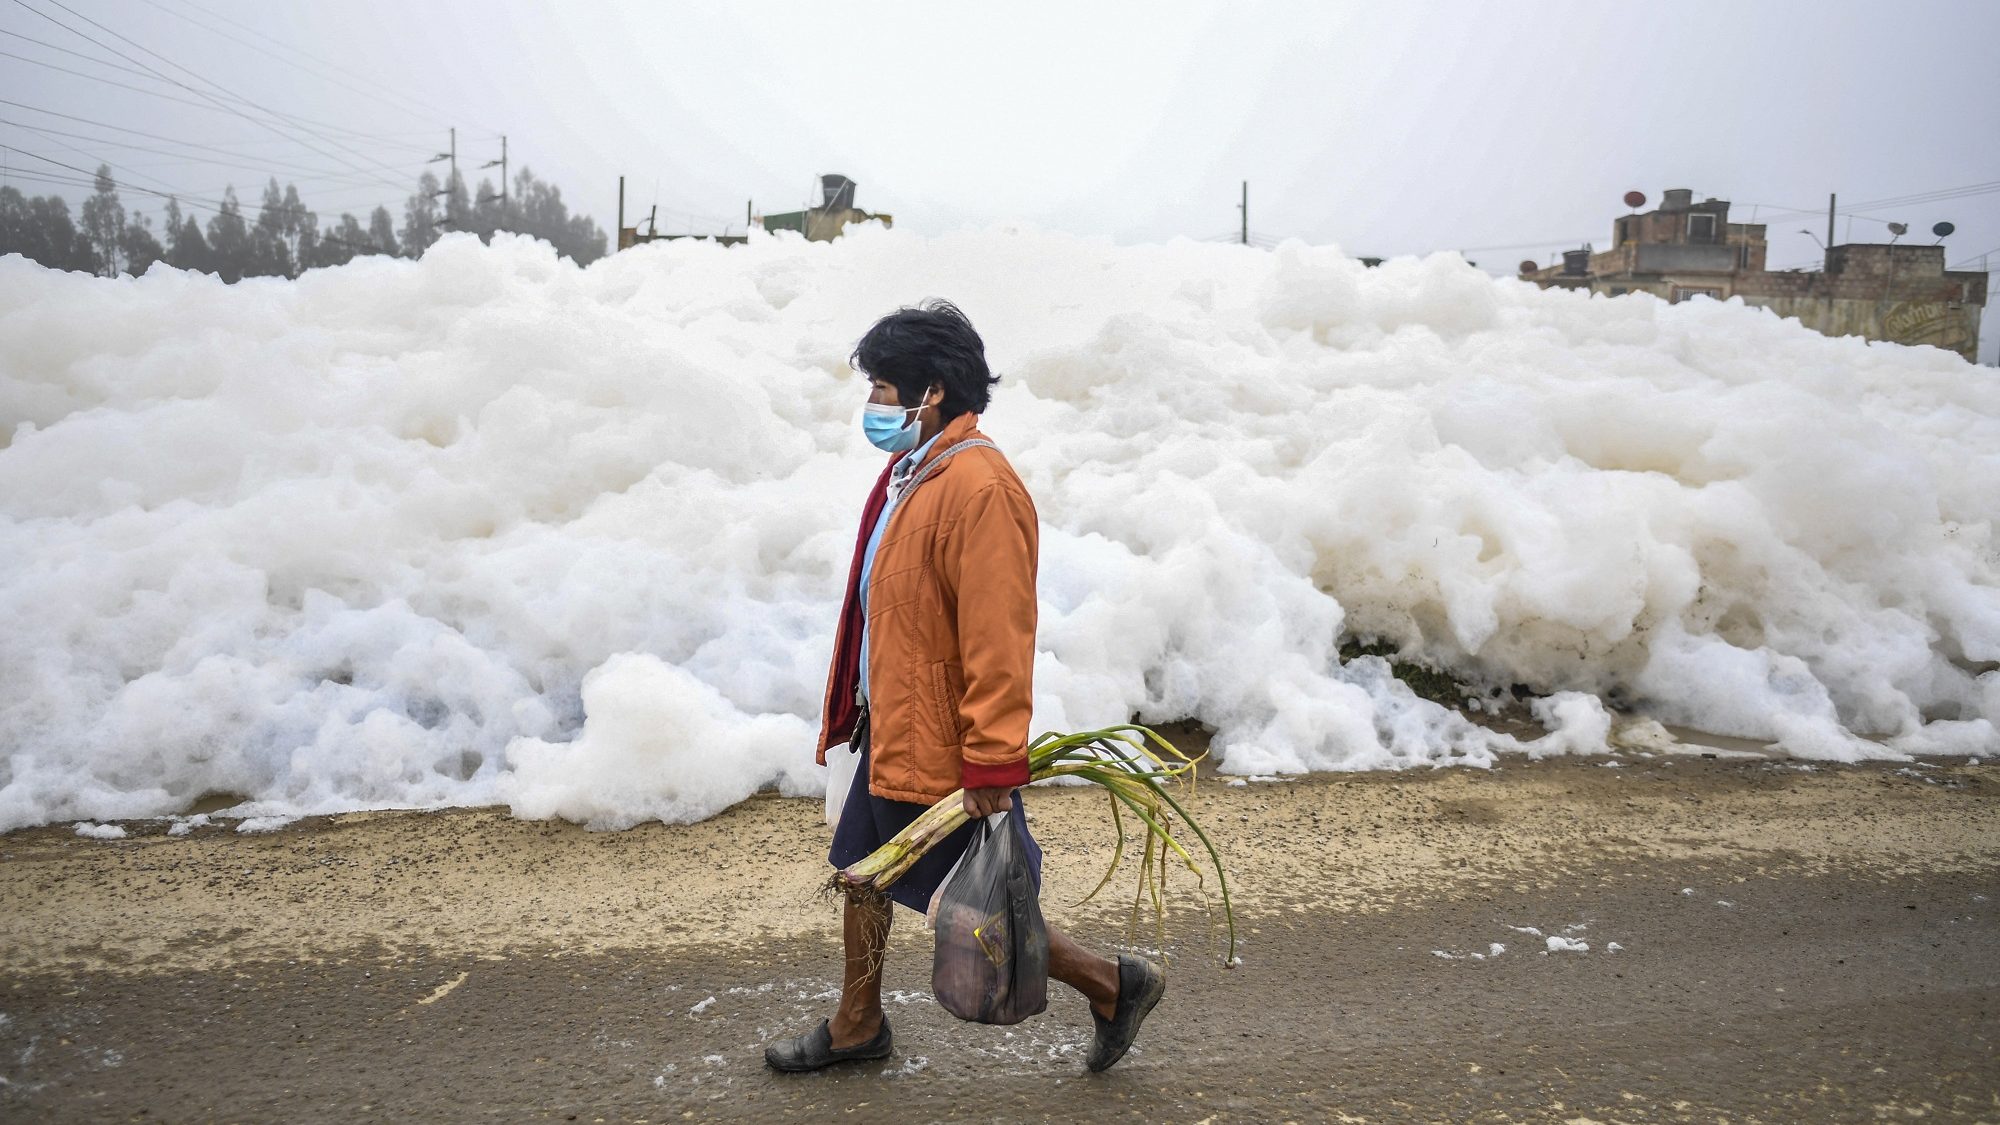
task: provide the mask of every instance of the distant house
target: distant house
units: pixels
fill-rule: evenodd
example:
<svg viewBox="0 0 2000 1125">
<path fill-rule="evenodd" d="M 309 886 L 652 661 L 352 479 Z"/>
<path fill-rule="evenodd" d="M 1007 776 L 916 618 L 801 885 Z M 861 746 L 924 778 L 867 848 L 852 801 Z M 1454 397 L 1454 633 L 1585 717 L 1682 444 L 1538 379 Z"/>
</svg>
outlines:
<svg viewBox="0 0 2000 1125">
<path fill-rule="evenodd" d="M 1696 204 L 1689 189 L 1669 189 L 1656 210 L 1619 217 L 1614 224 L 1614 247 L 1604 251 L 1585 249 L 1564 252 L 1562 263 L 1545 267 L 1524 261 L 1520 276 L 1545 288 L 1578 288 L 1613 296 L 1642 291 L 1675 303 L 1699 296 L 1742 299 L 1829 335 L 1860 335 L 1868 339 L 1931 345 L 1976 359 L 1980 314 L 1986 302 L 1988 278 L 1984 272 L 1948 270 L 1942 245 L 1844 244 L 1826 248 L 1823 271 L 1771 271 L 1766 268 L 1766 225 L 1730 223 L 1728 201 L 1709 199 Z"/>
<path fill-rule="evenodd" d="M 839 236 L 850 223 L 877 221 L 886 226 L 893 226 L 893 217 L 887 214 L 867 212 L 854 207 L 856 183 L 843 175 L 830 174 L 821 176 L 823 200 L 821 205 L 804 211 L 763 215 L 762 226 L 765 231 L 791 230 L 799 232 L 812 241 L 829 241 Z"/>
</svg>

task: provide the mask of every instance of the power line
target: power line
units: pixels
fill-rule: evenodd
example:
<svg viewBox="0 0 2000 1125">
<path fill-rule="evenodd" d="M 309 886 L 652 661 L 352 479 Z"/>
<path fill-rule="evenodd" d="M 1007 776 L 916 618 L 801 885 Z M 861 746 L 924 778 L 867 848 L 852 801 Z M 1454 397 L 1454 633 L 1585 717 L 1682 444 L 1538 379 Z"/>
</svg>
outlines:
<svg viewBox="0 0 2000 1125">
<path fill-rule="evenodd" d="M 283 135 L 283 130 L 267 121 L 252 116 L 209 93 L 191 86 L 102 42 L 21 0 L 14 0 L 15 4 L 125 61 L 140 67 L 160 79 L 214 103 L 219 107 L 257 125 Z M 70 8 L 60 0 L 44 0 L 52 5 L 188 74 L 243 104 L 257 105 L 243 97 L 150 49 Z M 330 145 L 360 157 L 358 152 L 301 124 L 293 118 L 293 126 L 318 137 Z M 366 172 L 365 168 L 309 144 L 305 146 L 358 172 Z M 259 107 L 259 112 L 278 120 L 287 120 L 287 115 Z"/>
<path fill-rule="evenodd" d="M 1975 260 L 1983 261 L 1992 255 L 2000 254 L 2000 247 L 1996 247 L 1991 250 L 1973 255 L 1963 260 L 1959 263 L 1948 268 L 1957 269 L 1969 268 Z"/>
<path fill-rule="evenodd" d="M 0 51 L 0 57 L 12 58 L 49 69 L 155 97 L 180 104 L 212 109 L 210 105 L 174 97 L 156 90 L 151 90 L 65 67 L 27 56 Z"/>
<path fill-rule="evenodd" d="M 2000 192 L 2000 180 L 1861 201 L 1850 205 L 1848 209 L 1838 210 L 1835 214 L 1877 222 L 1891 221 L 1858 213 L 1862 210 L 1889 207 L 1912 206 Z M 1826 213 L 1824 208 L 1787 208 L 1765 218 L 1766 222 L 1786 221 L 1801 216 L 1818 216 Z"/>
<path fill-rule="evenodd" d="M 445 110 L 402 93 L 388 90 L 378 78 L 363 75 L 305 51 L 222 14 L 184 0 L 183 6 L 200 13 L 208 19 L 233 26 L 268 43 L 316 65 L 320 70 L 346 75 L 363 85 L 354 85 L 322 72 L 314 76 L 343 88 L 408 111 L 417 106 L 416 116 L 423 117 L 430 113 L 451 116 Z M 268 50 L 231 33 L 161 4 L 158 0 L 144 0 L 151 6 L 218 36 L 255 50 Z"/>
<path fill-rule="evenodd" d="M 225 212 L 226 206 L 206 202 L 191 195 L 158 191 L 129 183 L 115 186 L 121 189 L 158 197 L 198 209 L 220 214 Z M 79 174 L 83 181 L 72 186 L 95 186 L 96 173 L 43 155 L 13 146 L 0 144 L 0 150 L 15 152 Z M 271 209 L 281 213 L 318 216 L 316 212 L 301 203 L 297 208 L 281 205 Z M 237 214 L 244 214 L 240 199 L 237 203 Z M 27 176 L 33 173 L 19 173 Z"/>
<path fill-rule="evenodd" d="M 0 180 L 9 181 L 17 179 L 62 186 L 88 187 L 92 184 L 73 177 L 8 167 Z"/>
<path fill-rule="evenodd" d="M 61 0 L 43 0 L 69 14 L 189 75 L 220 92 L 228 99 L 273 119 L 289 121 L 292 125 L 356 156 L 361 154 L 316 130 L 308 127 L 304 119 L 267 108 L 260 103 L 242 96 L 216 82 L 75 10 Z M 138 67 L 156 78 L 204 98 L 241 117 L 267 128 L 273 128 L 268 122 L 259 120 L 231 107 L 205 90 L 199 90 L 72 27 L 27 4 L 24 0 L 15 0 L 16 4 L 49 21 L 105 51 Z M 330 158 L 339 159 L 331 154 L 321 152 Z"/>
<path fill-rule="evenodd" d="M 1853 206 L 1860 208 L 1910 205 L 1991 193 L 2000 190 L 2000 181 L 1991 181 L 1983 183 L 1968 185 L 1876 200 L 1864 201 Z"/>
<path fill-rule="evenodd" d="M 1528 241 L 1512 244 L 1465 247 L 1452 247 L 1453 250 L 1462 254 L 1525 248 L 1523 247 L 1568 246 L 1578 245 L 1591 241 L 1586 238 L 1571 238 L 1567 239 L 1545 239 Z"/>
<path fill-rule="evenodd" d="M 0 117 L 0 124 L 28 130 L 47 137 L 64 136 L 109 146 L 162 155 L 189 157 L 186 162 L 210 164 L 268 174 L 275 170 L 322 177 L 347 177 L 354 174 L 338 170 L 307 168 L 281 161 L 267 161 L 260 165 L 247 164 L 208 156 L 196 155 L 119 140 L 60 130 L 54 130 Z M 169 140 L 169 144 L 182 144 Z"/>
<path fill-rule="evenodd" d="M 181 190 L 154 176 L 147 175 L 142 176 L 130 169 L 104 160 L 96 154 L 85 151 L 52 135 L 44 134 L 45 138 L 69 151 L 74 152 L 88 159 L 96 160 L 104 167 L 124 173 L 128 178 L 135 177 L 150 181 L 156 185 L 178 194 Z M 42 131 L 29 128 L 30 132 L 42 133 Z"/>
<path fill-rule="evenodd" d="M 0 104 L 119 132 L 161 140 L 186 148 L 203 149 L 230 155 L 242 155 L 227 148 L 214 145 L 163 138 L 153 131 L 141 130 L 1 98 Z M 242 144 L 295 144 L 299 142 L 289 138 L 248 142 L 231 142 Z M 430 151 L 430 146 L 397 146 L 411 148 L 417 151 Z M 186 102 L 199 108 L 211 109 L 215 107 L 200 103 Z"/>
<path fill-rule="evenodd" d="M 123 186 L 134 190 L 167 197 L 194 199 L 204 194 L 220 194 L 233 190 L 233 185 L 212 193 L 191 193 L 151 176 L 144 176 L 133 169 L 104 159 L 101 155 L 84 150 L 58 138 L 64 136 L 120 147 L 177 155 L 167 150 L 106 138 L 96 137 L 65 130 L 53 130 L 17 121 L 0 119 L 0 123 L 23 129 L 40 135 L 63 147 L 125 174 Z M 137 130 L 32 106 L 0 98 L 0 103 L 112 130 L 139 135 L 150 135 Z M 324 183 L 331 183 L 337 186 L 359 186 L 352 178 L 345 178 L 338 172 L 307 169 L 309 173 Z M 203 158 L 204 162 L 244 168 L 270 175 L 270 169 Z M 134 182 L 134 178 L 150 181 L 158 187 L 168 189 L 164 192 L 154 191 Z M 65 186 L 94 187 L 94 172 L 90 182 Z M 362 179 L 374 179 L 373 174 L 365 174 Z M 322 198 L 329 194 L 338 194 L 338 191 L 322 193 Z M 181 144 L 170 139 L 166 139 L 168 144 Z M 28 150 L 14 149 L 26 153 Z M 403 170 L 409 172 L 407 165 Z"/>
<path fill-rule="evenodd" d="M 97 171 L 78 167 L 31 151 L 8 145 L 0 145 L 0 149 L 18 153 L 72 171 L 86 178 L 93 186 L 97 179 Z M 138 185 L 126 185 L 131 190 L 171 198 L 177 198 L 175 194 L 154 191 Z"/>
<path fill-rule="evenodd" d="M 73 50 L 5 28 L 0 28 L 0 35 L 5 35 L 52 50 L 117 70 L 125 71 L 143 76 L 143 72 L 130 68 L 123 67 L 98 57 Z M 19 58 L 24 56 L 11 56 Z"/>
<path fill-rule="evenodd" d="M 134 86 L 97 75 L 84 72 L 32 57 L 8 52 L 0 52 L 0 56 L 16 59 L 49 69 L 169 101 L 198 108 L 215 109 L 215 105 L 175 97 L 157 90 Z M 126 67 L 74 51 L 64 52 L 77 56 L 124 73 L 130 73 L 158 81 L 164 80 L 162 76 L 130 67 Z M 31 7 L 19 0 L 14 1 L 22 7 L 91 42 L 96 42 L 49 16 Z M 28 40 L 40 44 L 42 40 Z M 27 39 L 26 35 L 18 37 Z"/>
<path fill-rule="evenodd" d="M 381 80 L 355 71 L 256 29 L 240 21 L 187 0 L 181 0 L 182 6 L 198 11 L 211 18 L 233 26 L 306 60 L 314 62 L 329 70 L 349 76 L 360 82 L 382 87 Z M 407 102 L 427 109 L 443 118 L 456 117 L 456 111 L 448 110 L 403 91 L 390 91 Z"/>
<path fill-rule="evenodd" d="M 39 58 L 29 58 L 24 54 L 16 54 L 0 49 L 0 58 L 17 58 L 23 62 L 31 62 L 36 66 L 45 66 L 50 70 L 59 70 L 64 74 L 73 74 L 78 78 L 87 78 L 93 82 L 101 82 L 107 86 L 117 86 L 122 90 L 131 90 L 136 94 L 145 94 L 150 98 L 159 98 L 165 102 L 173 102 L 178 106 L 193 106 L 199 110 L 210 110 L 210 112 L 235 112 L 223 106 L 215 106 L 209 102 L 193 102 L 187 98 L 177 98 L 171 94 L 165 94 L 159 90 L 149 90 L 143 86 L 133 86 L 127 82 L 117 82 L 100 74 L 87 74 L 81 70 L 71 70 L 66 66 L 60 66 Z M 406 134 L 368 134 L 368 132 L 354 132 L 322 122 L 312 122 L 312 118 L 295 118 L 343 132 L 360 140 L 373 140 L 401 148 L 410 148 L 410 150 L 426 150 L 427 146 L 394 140 L 398 136 L 406 136 Z M 127 130 L 122 126 L 74 116 L 42 108 L 0 98 L 0 103 L 42 113 L 96 125 L 105 128 L 117 128 L 123 132 L 140 132 L 140 130 Z M 260 142 L 242 142 L 242 144 L 296 144 L 302 148 L 313 148 L 308 144 L 290 136 L 279 136 L 274 140 L 260 140 Z"/>
</svg>

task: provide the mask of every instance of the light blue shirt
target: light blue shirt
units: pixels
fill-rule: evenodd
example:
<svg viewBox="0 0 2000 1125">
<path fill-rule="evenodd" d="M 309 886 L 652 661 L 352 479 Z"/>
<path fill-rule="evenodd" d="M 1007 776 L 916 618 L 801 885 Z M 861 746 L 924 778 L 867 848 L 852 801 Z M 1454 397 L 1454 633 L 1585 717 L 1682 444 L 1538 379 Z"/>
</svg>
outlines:
<svg viewBox="0 0 2000 1125">
<path fill-rule="evenodd" d="M 884 505 L 864 550 L 860 580 L 859 596 L 864 625 L 861 642 L 859 688 L 864 701 L 869 696 L 869 637 L 868 608 L 869 590 L 875 556 L 895 504 L 895 498 L 911 477 L 940 433 L 905 455 L 894 466 L 889 484 L 889 500 Z"/>
</svg>

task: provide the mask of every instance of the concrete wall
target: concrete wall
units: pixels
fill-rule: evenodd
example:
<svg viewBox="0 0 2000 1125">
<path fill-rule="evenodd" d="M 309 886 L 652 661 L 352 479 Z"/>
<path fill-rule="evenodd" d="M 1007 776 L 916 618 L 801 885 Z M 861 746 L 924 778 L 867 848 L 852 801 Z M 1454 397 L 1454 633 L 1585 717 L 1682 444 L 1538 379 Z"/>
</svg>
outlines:
<svg viewBox="0 0 2000 1125">
<path fill-rule="evenodd" d="M 1591 256 L 1589 277 L 1562 275 L 1559 266 L 1533 270 L 1520 276 L 1546 287 L 1584 288 L 1611 296 L 1645 292 L 1666 300 L 1680 300 L 1698 292 L 1721 299 L 1736 297 L 1832 336 L 1859 335 L 1868 339 L 1941 347 L 1978 363 L 1981 316 L 1988 297 L 1988 275 L 1979 272 L 1945 270 L 1945 252 L 1941 246 L 1850 244 L 1834 247 L 1824 272 L 1731 269 L 1739 248 L 1722 244 L 1627 244 Z"/>
<path fill-rule="evenodd" d="M 1646 273 L 1660 273 L 1678 271 L 1695 271 L 1728 274 L 1737 268 L 1739 257 L 1737 248 L 1729 245 L 1693 243 L 1672 244 L 1641 244 L 1636 247 L 1637 252 L 1635 272 Z"/>
<path fill-rule="evenodd" d="M 1975 348 L 1981 307 L 1942 300 L 1909 300 L 1893 303 L 1876 300 L 1809 297 L 1773 297 L 1743 294 L 1745 303 L 1770 309 L 1781 316 L 1797 318 L 1806 326 L 1831 336 L 1859 335 L 1871 340 L 1887 340 L 1905 344 L 1934 346 L 1959 353 L 1969 360 L 1976 360 Z"/>
</svg>

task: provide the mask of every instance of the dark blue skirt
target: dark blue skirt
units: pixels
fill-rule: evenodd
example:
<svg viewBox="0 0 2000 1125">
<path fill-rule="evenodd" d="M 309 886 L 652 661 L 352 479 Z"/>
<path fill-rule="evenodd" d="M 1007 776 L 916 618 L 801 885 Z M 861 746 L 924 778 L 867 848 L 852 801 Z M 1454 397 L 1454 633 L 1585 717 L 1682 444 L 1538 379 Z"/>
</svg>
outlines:
<svg viewBox="0 0 2000 1125">
<path fill-rule="evenodd" d="M 870 793 L 868 739 L 864 720 L 855 740 L 861 755 L 851 787 L 833 835 L 828 860 L 836 868 L 845 868 L 874 852 L 928 809 L 928 805 L 885 799 Z M 933 895 L 971 842 L 973 826 L 969 823 L 938 843 L 887 891 L 894 901 L 920 913 L 925 912 Z M 1019 789 L 1012 796 L 1013 815 L 1009 819 L 1020 833 L 1038 889 L 1040 884 L 1041 850 L 1028 831 Z M 828 754 L 851 752 L 835 748 Z"/>
</svg>

